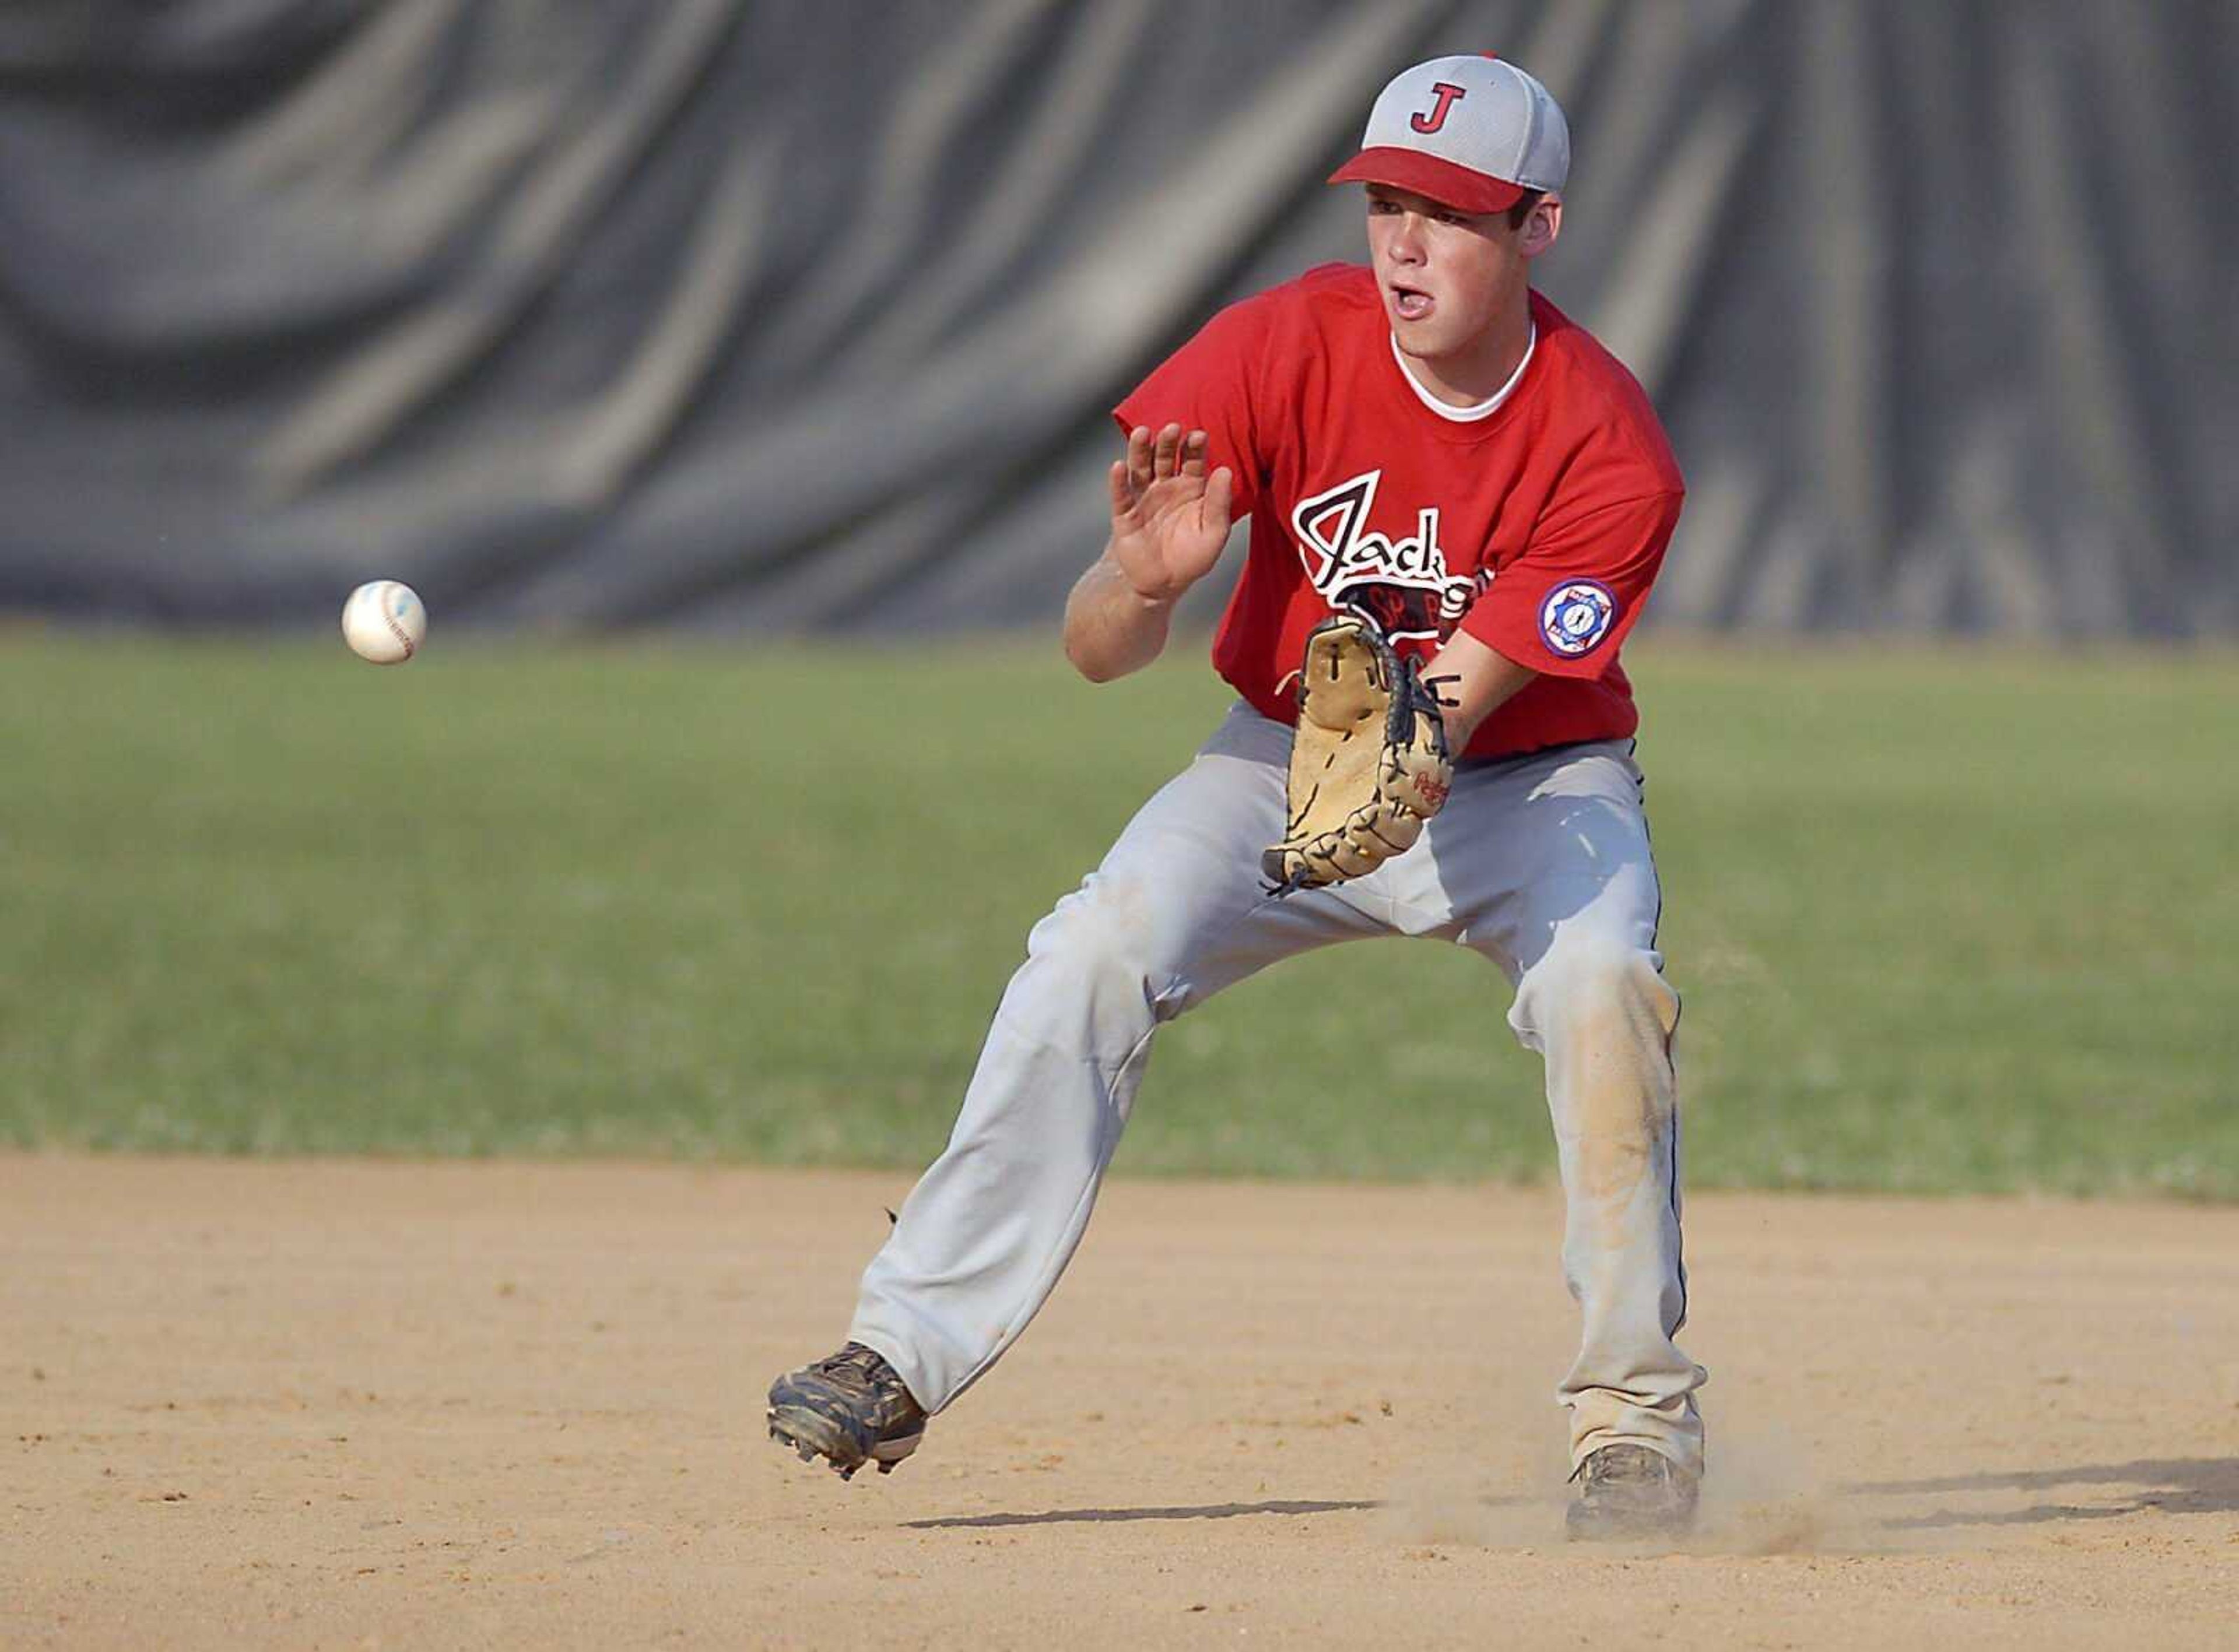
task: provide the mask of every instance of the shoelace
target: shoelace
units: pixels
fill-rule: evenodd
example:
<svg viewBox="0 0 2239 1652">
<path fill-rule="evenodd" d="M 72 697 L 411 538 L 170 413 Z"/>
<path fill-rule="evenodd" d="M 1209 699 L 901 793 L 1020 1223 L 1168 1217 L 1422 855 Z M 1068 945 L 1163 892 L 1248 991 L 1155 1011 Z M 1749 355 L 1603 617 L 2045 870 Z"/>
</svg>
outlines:
<svg viewBox="0 0 2239 1652">
<path fill-rule="evenodd" d="M 860 1346 L 840 1352 L 819 1363 L 819 1368 L 832 1375 L 849 1374 L 860 1377 L 865 1383 L 875 1385 L 877 1381 L 876 1365 L 880 1358 L 874 1350 Z"/>
<path fill-rule="evenodd" d="M 1589 1487 L 1610 1484 L 1655 1483 L 1664 1478 L 1668 1471 L 1661 1459 L 1652 1455 L 1642 1458 L 1627 1454 L 1611 1460 L 1596 1459 L 1589 1463 L 1586 1481 Z"/>
<path fill-rule="evenodd" d="M 859 1346 L 820 1361 L 817 1368 L 833 1376 L 845 1375 L 854 1377 L 882 1404 L 894 1403 L 903 1390 L 900 1381 L 876 1350 Z"/>
</svg>

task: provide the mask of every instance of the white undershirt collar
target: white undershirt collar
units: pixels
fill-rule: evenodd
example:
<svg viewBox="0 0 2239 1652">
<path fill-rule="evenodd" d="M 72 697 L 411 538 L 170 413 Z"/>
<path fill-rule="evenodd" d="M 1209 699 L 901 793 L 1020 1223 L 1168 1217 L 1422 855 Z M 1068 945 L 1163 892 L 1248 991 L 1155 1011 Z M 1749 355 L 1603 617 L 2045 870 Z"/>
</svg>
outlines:
<svg viewBox="0 0 2239 1652">
<path fill-rule="evenodd" d="M 1392 355 L 1407 384 L 1426 408 L 1447 421 L 1464 423 L 1481 421 L 1497 411 L 1515 390 L 1531 361 L 1536 346 L 1537 328 L 1535 320 L 1529 323 L 1526 348 L 1510 378 L 1488 400 L 1466 407 L 1458 408 L 1443 401 L 1428 391 L 1415 377 L 1398 344 L 1396 335 L 1389 335 Z"/>
</svg>

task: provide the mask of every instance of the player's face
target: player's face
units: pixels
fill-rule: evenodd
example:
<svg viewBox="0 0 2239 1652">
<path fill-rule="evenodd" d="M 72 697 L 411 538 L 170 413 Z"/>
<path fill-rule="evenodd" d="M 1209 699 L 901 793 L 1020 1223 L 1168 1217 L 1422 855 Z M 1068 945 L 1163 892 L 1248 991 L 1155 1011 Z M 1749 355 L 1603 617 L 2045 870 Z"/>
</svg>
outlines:
<svg viewBox="0 0 2239 1652">
<path fill-rule="evenodd" d="M 1521 229 L 1511 229 L 1506 213 L 1471 215 L 1419 195 L 1382 184 L 1368 185 L 1368 236 L 1373 267 L 1390 324 L 1403 352 L 1432 362 L 1463 360 L 1515 311 L 1528 284 L 1528 261 L 1553 239 L 1544 202 Z"/>
</svg>

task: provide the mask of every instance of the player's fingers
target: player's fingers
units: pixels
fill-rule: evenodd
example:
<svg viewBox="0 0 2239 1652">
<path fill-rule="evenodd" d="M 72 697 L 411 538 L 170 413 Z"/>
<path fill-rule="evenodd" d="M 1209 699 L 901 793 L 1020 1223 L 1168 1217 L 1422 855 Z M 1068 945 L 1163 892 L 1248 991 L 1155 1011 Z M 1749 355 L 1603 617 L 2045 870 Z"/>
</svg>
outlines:
<svg viewBox="0 0 2239 1652">
<path fill-rule="evenodd" d="M 1192 430 L 1185 435 L 1181 447 L 1181 473 L 1186 476 L 1201 477 L 1205 474 L 1209 442 L 1206 433 L 1202 430 Z"/>
<path fill-rule="evenodd" d="M 1175 474 L 1177 454 L 1181 442 L 1182 430 L 1179 424 L 1169 424 L 1159 431 L 1156 440 L 1153 460 L 1153 474 L 1161 480 Z"/>
<path fill-rule="evenodd" d="M 1133 508 L 1135 501 L 1135 489 L 1131 481 L 1128 464 L 1125 460 L 1114 460 L 1108 471 L 1113 513 L 1115 518 L 1126 514 Z"/>
<path fill-rule="evenodd" d="M 1153 434 L 1147 428 L 1137 427 L 1129 434 L 1126 464 L 1133 486 L 1138 491 L 1149 485 L 1153 478 Z"/>
<path fill-rule="evenodd" d="M 1232 520 L 1233 475 L 1229 467 L 1224 466 L 1213 470 L 1208 482 L 1201 509 L 1204 520 L 1210 525 L 1226 527 Z"/>
</svg>

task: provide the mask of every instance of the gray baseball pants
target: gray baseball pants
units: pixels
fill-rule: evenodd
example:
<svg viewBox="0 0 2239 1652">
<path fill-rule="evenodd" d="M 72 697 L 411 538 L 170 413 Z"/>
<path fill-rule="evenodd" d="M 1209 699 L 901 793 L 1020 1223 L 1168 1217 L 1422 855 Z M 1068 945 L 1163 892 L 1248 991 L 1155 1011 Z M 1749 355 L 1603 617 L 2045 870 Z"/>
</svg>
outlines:
<svg viewBox="0 0 2239 1652">
<path fill-rule="evenodd" d="M 1654 948 L 1660 897 L 1630 743 L 1618 740 L 1458 766 L 1450 799 L 1416 846 L 1362 880 L 1273 899 L 1265 892 L 1259 855 L 1285 829 L 1291 730 L 1239 704 L 1185 771 L 1145 804 L 1094 872 L 1040 923 L 998 1008 L 949 1143 L 903 1204 L 894 1231 L 864 1276 L 851 1337 L 883 1354 L 928 1411 L 939 1411 L 991 1366 L 1027 1326 L 1075 1251 L 1130 1113 L 1157 1027 L 1274 961 L 1333 942 L 1396 934 L 1453 940 L 1492 959 L 1517 987 L 1508 1023 L 1521 1043 L 1542 1055 L 1567 1208 L 1563 1267 L 1583 1317 L 1582 1346 L 1557 1396 L 1571 1414 L 1572 1463 L 1610 1443 L 1640 1443 L 1699 1472 L 1703 1432 L 1693 1395 L 1706 1376 L 1671 1340 L 1684 1319 L 1677 1106 L 1671 1045 L 1679 1006 Z"/>
</svg>

